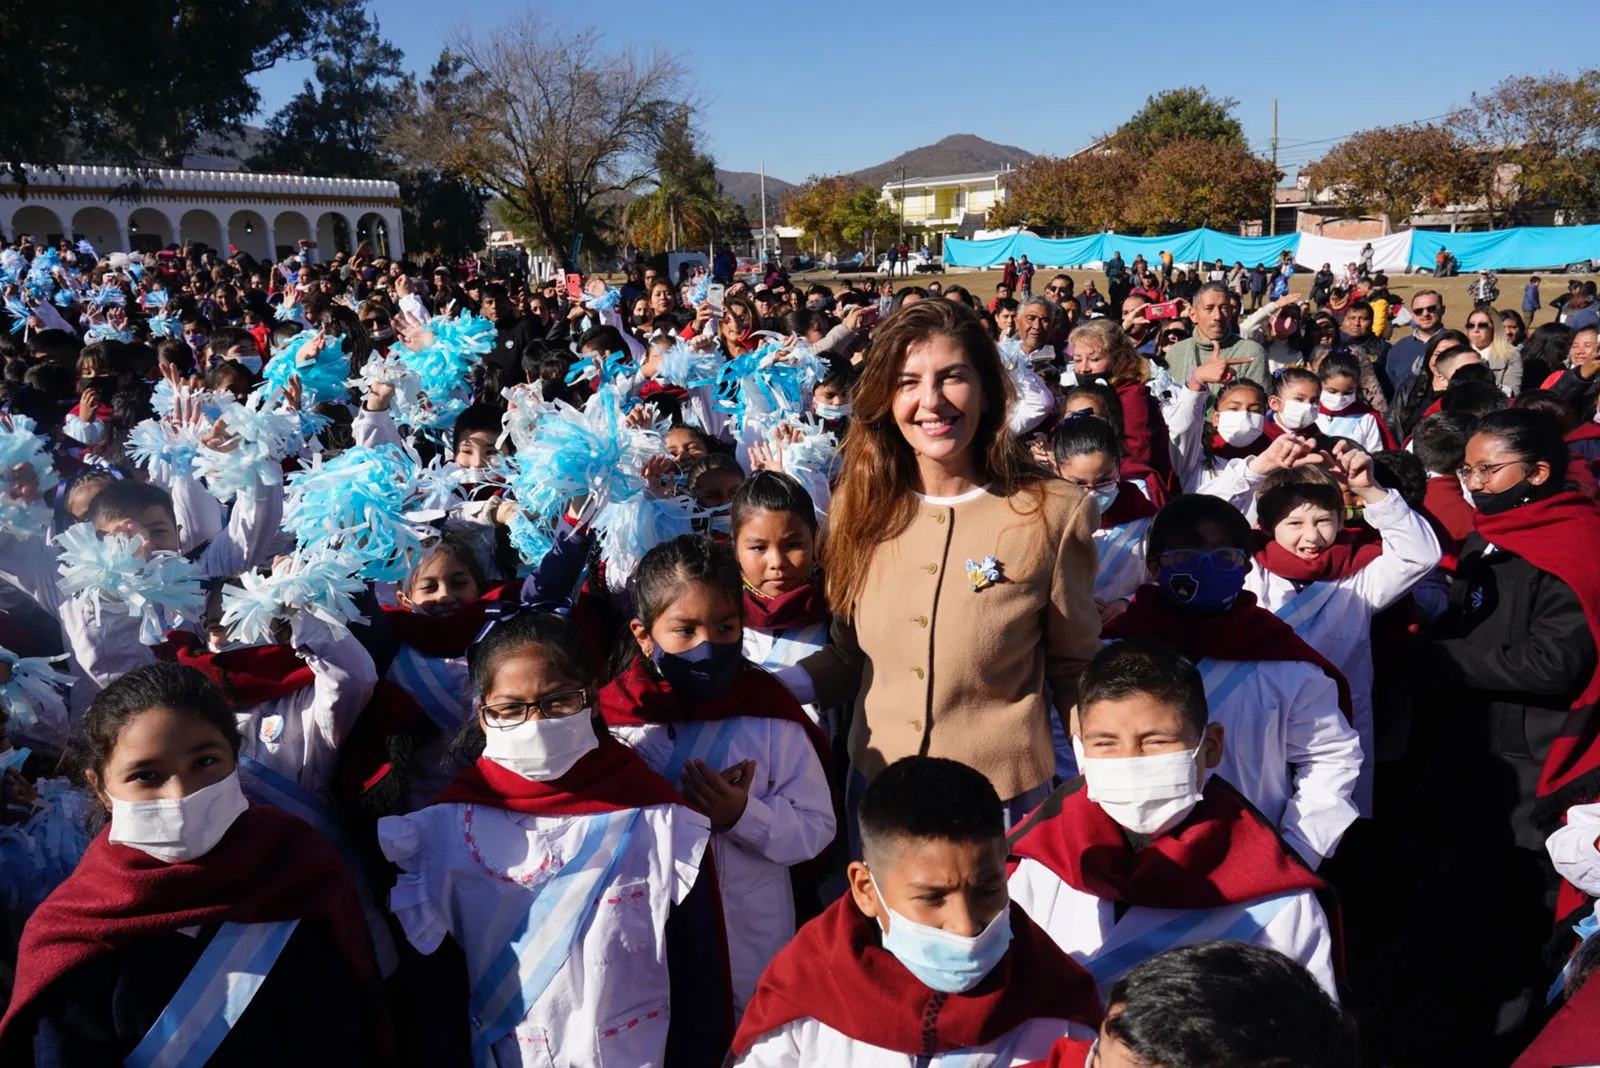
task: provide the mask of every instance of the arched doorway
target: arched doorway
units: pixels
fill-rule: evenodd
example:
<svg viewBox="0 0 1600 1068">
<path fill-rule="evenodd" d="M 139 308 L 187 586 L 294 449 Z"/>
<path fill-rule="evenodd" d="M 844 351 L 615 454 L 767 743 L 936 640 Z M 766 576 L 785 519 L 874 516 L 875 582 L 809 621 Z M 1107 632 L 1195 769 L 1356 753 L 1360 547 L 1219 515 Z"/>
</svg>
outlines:
<svg viewBox="0 0 1600 1068">
<path fill-rule="evenodd" d="M 95 206 L 80 208 L 71 220 L 72 240 L 86 239 L 102 257 L 113 252 L 124 251 L 121 223 L 107 208 Z"/>
<path fill-rule="evenodd" d="M 243 254 L 247 254 L 258 260 L 266 259 L 269 255 L 266 221 L 259 212 L 249 209 L 241 209 L 231 214 L 228 225 L 229 242 Z"/>
<path fill-rule="evenodd" d="M 24 234 L 32 236 L 37 242 L 55 245 L 65 237 L 64 228 L 59 217 L 54 210 L 39 204 L 27 204 L 16 208 L 12 216 L 10 234 L 14 238 Z"/>
<path fill-rule="evenodd" d="M 203 245 L 221 252 L 221 233 L 219 221 L 213 213 L 204 209 L 193 209 L 183 214 L 179 222 L 180 241 L 184 243 Z"/>
<path fill-rule="evenodd" d="M 365 242 L 371 247 L 375 256 L 391 257 L 391 244 L 388 219 L 376 212 L 368 212 L 360 216 L 357 227 L 358 235 L 358 243 Z"/>
<path fill-rule="evenodd" d="M 176 233 L 171 221 L 161 210 L 150 207 L 140 207 L 131 214 L 128 226 L 131 251 L 156 252 L 176 242 Z"/>
<path fill-rule="evenodd" d="M 350 251 L 353 247 L 348 221 L 343 214 L 335 212 L 324 212 L 319 219 L 317 226 L 318 257 L 320 262 L 330 262 L 337 251 Z"/>
<path fill-rule="evenodd" d="M 302 212 L 287 210 L 277 214 L 274 224 L 274 236 L 275 246 L 273 260 L 278 263 L 288 256 L 298 254 L 300 250 L 299 242 L 313 240 L 310 222 Z"/>
</svg>

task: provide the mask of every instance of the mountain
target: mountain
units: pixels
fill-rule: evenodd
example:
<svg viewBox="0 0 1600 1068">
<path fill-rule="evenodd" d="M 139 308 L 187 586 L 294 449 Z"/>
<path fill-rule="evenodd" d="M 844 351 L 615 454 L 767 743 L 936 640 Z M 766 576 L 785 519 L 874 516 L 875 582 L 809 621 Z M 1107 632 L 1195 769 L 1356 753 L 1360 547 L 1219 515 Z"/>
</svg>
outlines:
<svg viewBox="0 0 1600 1068">
<path fill-rule="evenodd" d="M 715 177 L 722 187 L 724 194 L 736 202 L 745 206 L 747 216 L 755 226 L 760 224 L 760 197 L 761 177 L 758 172 L 730 171 L 719 168 L 715 172 Z M 768 174 L 765 180 L 769 214 L 775 219 L 778 203 L 784 193 L 795 188 L 794 184 Z"/>
<path fill-rule="evenodd" d="M 888 161 L 853 172 L 851 176 L 871 185 L 880 186 L 884 183 L 899 178 L 902 164 L 907 178 L 922 178 L 998 170 L 1008 165 L 1015 167 L 1033 158 L 1032 154 L 1018 147 L 994 143 L 971 134 L 955 134 L 944 138 L 934 144 L 912 149 Z"/>
</svg>

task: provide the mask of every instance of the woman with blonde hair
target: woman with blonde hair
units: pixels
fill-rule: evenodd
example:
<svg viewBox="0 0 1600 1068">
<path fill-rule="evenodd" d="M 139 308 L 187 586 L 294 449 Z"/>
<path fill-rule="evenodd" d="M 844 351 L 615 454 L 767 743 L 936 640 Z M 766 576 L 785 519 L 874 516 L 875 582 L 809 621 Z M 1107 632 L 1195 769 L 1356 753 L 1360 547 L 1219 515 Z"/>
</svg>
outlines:
<svg viewBox="0 0 1600 1068">
<path fill-rule="evenodd" d="M 1078 673 L 1098 649 L 1099 621 L 1093 595 L 1097 509 L 1082 489 L 1048 477 L 1028 456 L 1006 427 L 1013 389 L 994 343 L 971 310 L 937 299 L 905 306 L 886 320 L 871 342 L 856 390 L 823 560 L 833 615 L 832 645 L 778 674 L 802 702 L 853 706 L 846 808 L 852 813 L 867 784 L 893 761 L 915 753 L 957 759 L 985 773 L 1008 804 L 1008 817 L 1018 819 L 1047 794 L 1054 773 L 1049 716 L 1072 705 Z"/>
<path fill-rule="evenodd" d="M 1494 373 L 1497 386 L 1508 396 L 1514 396 L 1521 390 L 1523 371 L 1520 349 L 1507 338 L 1501 324 L 1502 316 L 1493 308 L 1486 305 L 1472 309 L 1466 320 L 1465 331 L 1470 343 L 1482 360 Z"/>
<path fill-rule="evenodd" d="M 1151 376 L 1149 364 L 1120 325 L 1110 320 L 1100 319 L 1082 323 L 1070 333 L 1068 343 L 1078 381 L 1102 381 L 1114 389 L 1121 404 L 1125 456 L 1153 472 L 1154 478 L 1142 487 L 1157 505 L 1164 501 L 1167 493 L 1175 490 L 1168 429 L 1159 404 L 1148 386 Z"/>
</svg>

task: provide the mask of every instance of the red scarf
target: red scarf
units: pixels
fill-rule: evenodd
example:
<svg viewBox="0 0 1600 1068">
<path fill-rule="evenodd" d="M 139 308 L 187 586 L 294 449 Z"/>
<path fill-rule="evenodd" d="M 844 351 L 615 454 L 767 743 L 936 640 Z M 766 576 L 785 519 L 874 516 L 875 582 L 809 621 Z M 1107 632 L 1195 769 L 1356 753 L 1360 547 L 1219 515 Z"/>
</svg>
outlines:
<svg viewBox="0 0 1600 1068">
<path fill-rule="evenodd" d="M 814 625 L 831 621 L 831 614 L 821 579 L 814 579 L 793 590 L 771 597 L 758 593 L 747 585 L 744 589 L 744 623 L 746 627 L 769 632 Z"/>
<path fill-rule="evenodd" d="M 1564 440 L 1571 445 L 1579 442 L 1600 438 L 1600 424 L 1591 420 L 1585 422 L 1565 435 Z"/>
<path fill-rule="evenodd" d="M 1600 976 L 1591 975 L 1589 979 L 1551 1019 L 1514 1063 L 1513 1068 L 1555 1068 L 1569 1066 L 1600 1064 Z"/>
<path fill-rule="evenodd" d="M 81 413 L 81 402 L 74 404 L 67 414 L 81 419 L 85 422 L 109 422 L 114 416 L 114 409 L 108 404 L 98 404 L 92 416 L 84 417 Z"/>
<path fill-rule="evenodd" d="M 1284 434 L 1285 430 L 1275 422 L 1264 421 L 1262 434 L 1248 445 L 1238 446 L 1230 444 L 1213 430 L 1211 438 L 1211 453 L 1214 458 L 1225 462 L 1235 459 L 1248 459 L 1259 455 L 1265 451 L 1276 438 Z"/>
<path fill-rule="evenodd" d="M 1124 480 L 1118 482 L 1118 494 L 1114 502 L 1101 516 L 1101 529 L 1109 529 L 1154 516 L 1159 509 L 1149 500 L 1135 483 Z"/>
<path fill-rule="evenodd" d="M 1256 563 L 1266 571 L 1295 583 L 1322 581 L 1339 581 L 1363 569 L 1383 554 L 1381 539 L 1374 531 L 1357 532 L 1348 528 L 1341 531 L 1332 546 L 1312 560 L 1306 560 L 1272 540 L 1266 540 L 1264 548 L 1255 554 Z"/>
<path fill-rule="evenodd" d="M 276 644 L 212 653 L 205 648 L 198 637 L 189 632 L 171 632 L 168 636 L 168 644 L 175 649 L 177 663 L 200 671 L 221 688 L 235 710 L 252 708 L 314 686 L 315 674 L 289 644 Z"/>
<path fill-rule="evenodd" d="M 1207 780 L 1200 803 L 1178 827 L 1135 850 L 1120 826 L 1080 788 L 1046 802 L 1013 835 L 1012 856 L 1036 861 L 1074 889 L 1097 898 L 1137 907 L 1190 910 L 1236 905 L 1292 891 L 1325 889 L 1325 885 L 1281 840 L 1275 830 L 1224 781 L 1213 775 Z"/>
<path fill-rule="evenodd" d="M 489 605 L 504 598 L 508 591 L 515 593 L 522 586 L 519 580 L 492 588 L 479 600 L 463 607 L 449 617 L 439 617 L 394 606 L 383 606 L 384 617 L 396 641 L 430 658 L 445 659 L 465 656 L 473 640 L 482 630 Z"/>
<path fill-rule="evenodd" d="M 666 804 L 684 804 L 678 793 L 628 748 L 607 734 L 601 736 L 599 746 L 579 759 L 562 777 L 546 782 L 531 781 L 484 757 L 459 774 L 433 803 L 477 804 L 530 815 L 563 817 L 587 815 Z"/>
<path fill-rule="evenodd" d="M 1576 493 L 1564 492 L 1494 515 L 1476 514 L 1476 530 L 1483 539 L 1551 574 L 1571 588 L 1580 600 L 1592 638 L 1600 648 L 1600 559 L 1595 550 L 1600 544 L 1600 514 L 1588 500 Z M 1553 740 L 1540 777 L 1537 794 L 1542 797 L 1600 769 L 1600 702 L 1600 664 L 1571 709 L 1558 737 Z"/>
<path fill-rule="evenodd" d="M 847 894 L 802 928 L 769 964 L 734 1039 L 732 1053 L 738 1058 L 761 1038 L 792 1022 L 812 1018 L 851 1039 L 911 1057 L 936 1055 L 991 1043 L 1035 1018 L 1066 1018 L 1097 1029 L 1102 1015 L 1094 980 L 1050 939 L 1017 904 L 1009 906 L 1013 937 L 1007 954 L 980 984 L 966 993 L 946 994 L 933 991 L 918 980 L 882 945 L 878 924 L 864 915 Z"/>
<path fill-rule="evenodd" d="M 1148 498 L 1158 510 L 1168 499 L 1168 484 L 1166 476 L 1158 472 L 1150 465 L 1129 457 L 1124 457 L 1119 464 L 1123 482 L 1128 483 L 1142 482 L 1148 494 Z M 1132 485 L 1134 491 L 1139 491 L 1139 485 Z M 1145 492 L 1140 492 L 1140 496 L 1146 496 Z"/>
<path fill-rule="evenodd" d="M 825 770 L 830 765 L 829 744 L 819 728 L 809 719 L 793 696 L 772 674 L 747 663 L 726 694 L 714 700 L 691 704 L 674 694 L 668 683 L 658 677 L 641 655 L 599 692 L 600 713 L 609 726 L 640 726 L 723 720 L 741 716 L 786 720 L 803 726 Z"/>
<path fill-rule="evenodd" d="M 189 927 L 225 922 L 258 923 L 296 919 L 327 920 L 338 947 L 362 980 L 376 977 L 370 942 L 353 873 L 327 840 L 303 821 L 262 806 L 253 805 L 239 816 L 213 851 L 192 862 L 168 864 L 135 849 L 108 841 L 109 826 L 96 835 L 76 869 L 34 912 L 23 931 L 15 987 L 5 1019 L 0 1022 L 0 1051 L 20 1058 L 28 1027 L 11 1027 L 52 983 L 86 962 L 137 941 Z"/>
<path fill-rule="evenodd" d="M 1241 592 L 1231 607 L 1220 614 L 1204 616 L 1185 615 L 1174 608 L 1156 584 L 1141 585 L 1127 610 L 1103 628 L 1107 638 L 1145 637 L 1160 641 L 1194 660 L 1207 658 L 1231 661 L 1301 661 L 1319 668 L 1336 683 L 1339 703 L 1348 723 L 1352 720 L 1352 703 L 1349 686 L 1341 671 L 1297 635 L 1291 627 L 1274 614 L 1258 606 L 1253 593 Z"/>
<path fill-rule="evenodd" d="M 1429 476 L 1426 486 L 1423 509 L 1445 529 L 1458 550 L 1461 543 L 1474 531 L 1476 512 L 1466 500 L 1460 480 L 1454 474 Z"/>
<path fill-rule="evenodd" d="M 1376 423 L 1386 450 L 1394 450 L 1398 447 L 1382 415 L 1363 399 L 1358 396 L 1354 402 L 1343 410 L 1334 410 L 1327 407 L 1318 400 L 1318 410 L 1321 415 L 1332 417 L 1352 417 L 1362 415 L 1370 415 Z"/>
</svg>

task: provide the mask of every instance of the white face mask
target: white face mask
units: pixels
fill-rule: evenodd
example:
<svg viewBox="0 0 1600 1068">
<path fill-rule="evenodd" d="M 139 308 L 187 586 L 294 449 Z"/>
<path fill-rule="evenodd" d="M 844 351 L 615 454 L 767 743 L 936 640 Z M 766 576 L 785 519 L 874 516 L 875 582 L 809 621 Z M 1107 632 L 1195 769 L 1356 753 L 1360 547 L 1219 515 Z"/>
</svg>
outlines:
<svg viewBox="0 0 1600 1068">
<path fill-rule="evenodd" d="M 1089 799 L 1097 804 L 1119 825 L 1132 832 L 1152 837 L 1160 835 L 1181 823 L 1200 801 L 1202 794 L 1195 761 L 1201 746 L 1191 751 L 1127 758 L 1086 758 L 1080 740 L 1075 736 L 1072 742 L 1079 769 L 1085 779 Z"/>
<path fill-rule="evenodd" d="M 1245 411 L 1234 410 L 1218 413 L 1216 423 L 1217 432 L 1228 445 L 1239 447 L 1246 446 L 1256 441 L 1263 434 L 1264 418 L 1262 414 Z"/>
<path fill-rule="evenodd" d="M 1284 400 L 1282 410 L 1277 415 L 1276 419 L 1280 426 L 1292 431 L 1296 431 L 1306 428 L 1315 422 L 1317 412 L 1314 403 L 1296 400 Z"/>
<path fill-rule="evenodd" d="M 1355 401 L 1356 397 L 1355 393 L 1343 394 L 1337 394 L 1323 389 L 1320 396 L 1321 405 L 1331 411 L 1342 411 L 1351 406 Z"/>
<path fill-rule="evenodd" d="M 591 721 L 593 712 L 586 708 L 578 713 L 557 719 L 529 719 L 510 728 L 487 727 L 484 757 L 531 781 L 547 781 L 559 778 L 572 768 L 585 754 L 597 748 L 599 743 Z"/>
<path fill-rule="evenodd" d="M 109 795 L 111 814 L 109 841 L 139 850 L 166 863 L 189 861 L 202 857 L 216 847 L 236 819 L 249 807 L 236 770 L 222 780 L 181 798 L 129 802 Z"/>
</svg>

